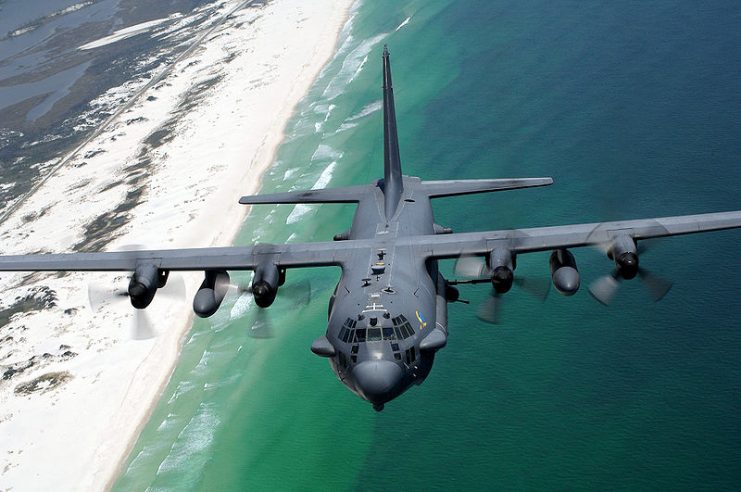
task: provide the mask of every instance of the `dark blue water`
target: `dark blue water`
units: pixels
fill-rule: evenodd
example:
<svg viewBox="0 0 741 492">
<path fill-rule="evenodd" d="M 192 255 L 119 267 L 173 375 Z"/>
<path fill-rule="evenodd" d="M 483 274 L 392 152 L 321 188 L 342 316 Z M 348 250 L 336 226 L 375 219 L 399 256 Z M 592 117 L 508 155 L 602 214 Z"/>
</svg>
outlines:
<svg viewBox="0 0 741 492">
<path fill-rule="evenodd" d="M 196 325 L 171 383 L 135 449 L 119 487 L 204 490 L 299 489 L 616 490 L 734 490 L 741 479 L 741 263 L 737 230 L 661 241 L 642 257 L 642 265 L 676 282 L 665 300 L 653 305 L 637 280 L 624 286 L 610 309 L 597 304 L 584 289 L 571 299 L 552 293 L 544 304 L 515 289 L 507 297 L 499 326 L 478 322 L 474 307 L 451 305 L 450 339 L 428 380 L 376 413 L 337 383 L 324 362 L 307 352 L 312 339 L 324 332 L 325 306 L 335 273 L 316 270 L 295 275 L 317 283 L 310 306 L 283 305 L 272 312 L 276 340 L 251 340 L 247 333 L 256 315 L 219 326 Z M 741 209 L 741 71 L 741 5 L 732 1 L 684 2 L 415 1 L 403 6 L 388 0 L 362 3 L 351 32 L 356 44 L 374 39 L 367 64 L 350 83 L 338 84 L 353 52 L 349 49 L 331 63 L 295 116 L 274 170 L 266 177 L 264 191 L 311 186 L 331 159 L 311 161 L 322 144 L 340 152 L 330 186 L 368 182 L 382 174 L 381 120 L 378 112 L 364 118 L 353 117 L 380 98 L 380 49 L 384 41 L 391 49 L 404 172 L 433 179 L 553 175 L 557 184 L 549 188 L 441 200 L 435 204 L 437 221 L 458 231 L 561 224 Z M 292 207 L 256 209 L 238 242 L 298 240 L 326 240 L 349 223 L 352 207 L 322 206 L 287 226 Z M 611 270 L 610 261 L 594 250 L 574 250 L 586 284 Z M 518 257 L 518 276 L 548 278 L 547 253 Z M 469 287 L 461 291 L 475 305 L 485 299 L 486 288 Z M 396 33 L 394 29 L 408 16 L 411 22 Z M 336 105 L 325 119 L 327 105 Z"/>
</svg>

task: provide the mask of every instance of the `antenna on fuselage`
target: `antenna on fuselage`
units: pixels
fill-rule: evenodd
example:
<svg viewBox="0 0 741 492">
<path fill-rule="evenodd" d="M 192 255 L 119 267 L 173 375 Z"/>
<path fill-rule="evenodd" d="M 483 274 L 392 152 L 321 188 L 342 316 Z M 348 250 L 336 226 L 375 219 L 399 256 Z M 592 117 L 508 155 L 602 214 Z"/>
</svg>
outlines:
<svg viewBox="0 0 741 492">
<path fill-rule="evenodd" d="M 386 45 L 384 45 L 383 58 L 383 83 L 384 135 L 384 185 L 383 189 L 385 200 L 385 214 L 387 221 L 394 215 L 403 192 L 403 185 L 397 129 L 389 53 Z"/>
</svg>

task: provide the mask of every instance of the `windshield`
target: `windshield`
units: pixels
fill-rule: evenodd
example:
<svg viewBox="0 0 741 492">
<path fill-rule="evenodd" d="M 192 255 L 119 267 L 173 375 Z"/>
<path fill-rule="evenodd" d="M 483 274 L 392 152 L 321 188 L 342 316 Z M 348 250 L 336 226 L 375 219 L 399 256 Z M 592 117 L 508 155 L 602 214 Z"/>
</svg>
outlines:
<svg viewBox="0 0 741 492">
<path fill-rule="evenodd" d="M 367 341 L 378 341 L 382 340 L 381 332 L 381 328 L 369 328 L 367 334 Z"/>
<path fill-rule="evenodd" d="M 402 315 L 392 319 L 393 326 L 380 327 L 360 328 L 354 329 L 358 321 L 348 318 L 339 334 L 339 339 L 346 343 L 352 344 L 357 343 L 372 342 L 384 340 L 403 340 L 414 336 L 414 329 L 406 318 Z"/>
</svg>

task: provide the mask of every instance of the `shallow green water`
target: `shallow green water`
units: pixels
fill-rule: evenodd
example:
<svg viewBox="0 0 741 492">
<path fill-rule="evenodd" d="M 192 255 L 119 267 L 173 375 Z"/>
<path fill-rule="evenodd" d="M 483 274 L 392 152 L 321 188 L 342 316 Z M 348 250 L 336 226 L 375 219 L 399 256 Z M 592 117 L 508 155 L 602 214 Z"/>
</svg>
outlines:
<svg viewBox="0 0 741 492">
<path fill-rule="evenodd" d="M 279 299 L 271 310 L 230 321 L 247 299 L 230 299 L 213 321 L 196 323 L 168 389 L 143 432 L 117 490 L 432 489 L 734 489 L 741 478 L 741 322 L 738 231 L 664 240 L 642 259 L 645 266 L 675 280 L 675 287 L 660 304 L 650 304 L 637 282 L 626 285 L 610 310 L 595 303 L 584 289 L 571 299 L 552 294 L 544 304 L 514 290 L 507 298 L 502 324 L 493 326 L 478 322 L 471 307 L 451 305 L 450 339 L 428 380 L 376 413 L 337 382 L 326 362 L 309 353 L 310 342 L 325 331 L 327 300 L 339 272 L 316 269 L 290 273 L 290 285 L 311 278 L 311 303 Z M 553 175 L 557 183 L 551 188 L 449 199 L 435 204 L 437 221 L 462 231 L 741 209 L 738 181 L 741 176 L 741 79 L 738 74 L 741 9 L 735 2 L 582 2 L 418 1 L 399 8 L 394 1 L 362 3 L 337 55 L 300 106 L 274 168 L 265 179 L 264 191 L 369 182 L 382 174 L 381 117 L 377 109 L 380 98 L 380 49 L 387 42 L 392 54 L 404 173 L 433 179 Z M 254 208 L 237 243 L 325 240 L 350 225 L 353 207 L 329 205 L 304 209 L 287 206 Z M 610 270 L 610 263 L 594 251 L 577 251 L 585 283 Z M 547 255 L 520 257 L 518 275 L 547 277 Z M 474 304 L 485 299 L 485 289 L 471 287 L 462 292 Z M 274 339 L 254 338 L 260 335 L 271 329 Z"/>
</svg>

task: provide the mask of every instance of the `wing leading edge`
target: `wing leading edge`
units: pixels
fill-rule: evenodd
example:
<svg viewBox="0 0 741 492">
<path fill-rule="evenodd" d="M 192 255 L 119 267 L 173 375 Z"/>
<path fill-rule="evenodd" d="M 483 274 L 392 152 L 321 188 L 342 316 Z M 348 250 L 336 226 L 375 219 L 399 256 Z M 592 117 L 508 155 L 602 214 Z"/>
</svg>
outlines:
<svg viewBox="0 0 741 492">
<path fill-rule="evenodd" d="M 200 270 L 252 270 L 267 263 L 286 268 L 333 266 L 343 266 L 356 257 L 361 261 L 368 257 L 373 247 L 373 240 L 351 240 L 336 242 L 297 243 L 280 245 L 260 244 L 250 247 L 228 247 L 88 253 L 49 254 L 0 256 L 0 271 L 131 271 L 144 262 L 160 269 L 173 271 Z M 637 240 L 737 228 L 741 228 L 741 211 L 623 221 L 570 225 L 536 228 L 408 237 L 399 238 L 395 245 L 403 247 L 414 247 L 420 260 L 452 258 L 465 254 L 484 255 L 498 248 L 505 248 L 514 254 L 578 247 L 608 242 L 622 234 Z"/>
<path fill-rule="evenodd" d="M 498 248 L 505 248 L 515 254 L 579 247 L 588 245 L 606 243 L 621 235 L 626 235 L 637 240 L 730 229 L 741 228 L 741 211 L 634 220 L 510 230 L 464 233 L 445 235 L 404 238 L 401 242 L 416 247 L 420 257 L 426 259 L 431 258 L 440 259 L 457 257 L 463 254 L 484 255 Z"/>
<path fill-rule="evenodd" d="M 292 268 L 330 266 L 341 266 L 350 260 L 354 253 L 368 250 L 369 246 L 365 241 L 344 241 L 340 243 L 333 242 L 299 243 L 278 245 L 266 244 L 259 244 L 252 247 L 226 247 L 112 252 L 51 254 L 0 256 L 0 271 L 130 271 L 142 264 L 149 264 L 163 270 L 177 271 L 222 270 L 253 270 L 259 266 L 268 263 L 281 267 Z"/>
</svg>

